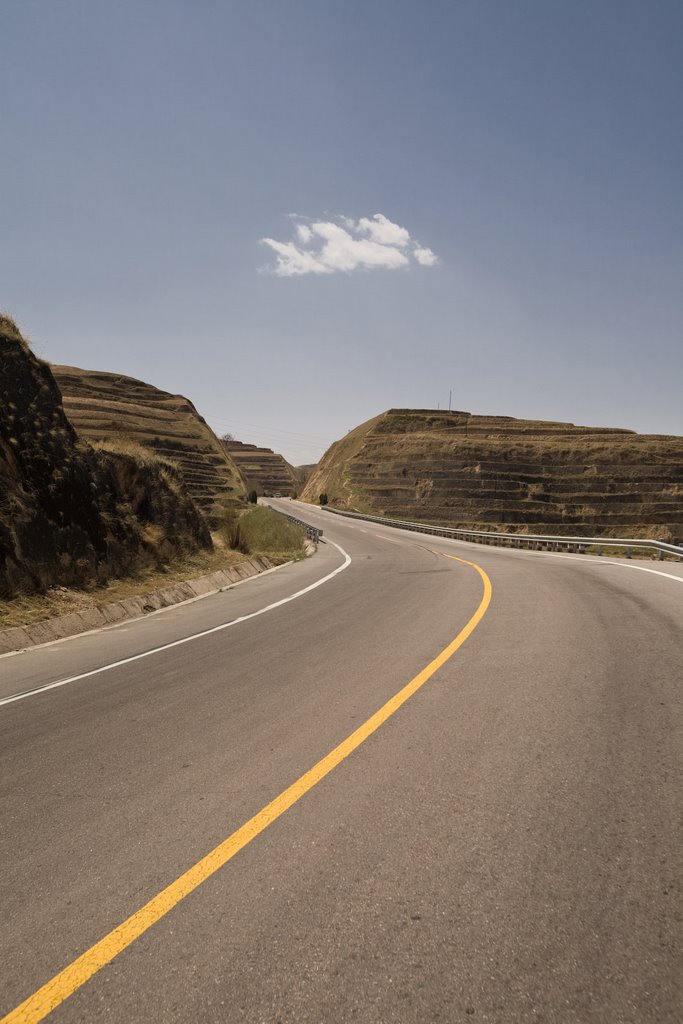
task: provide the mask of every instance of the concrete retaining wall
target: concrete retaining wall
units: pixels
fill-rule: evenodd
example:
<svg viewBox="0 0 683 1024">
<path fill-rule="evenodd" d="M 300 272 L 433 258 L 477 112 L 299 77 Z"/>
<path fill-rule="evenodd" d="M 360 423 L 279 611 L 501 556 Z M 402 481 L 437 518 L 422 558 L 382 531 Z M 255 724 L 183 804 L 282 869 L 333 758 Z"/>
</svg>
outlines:
<svg viewBox="0 0 683 1024">
<path fill-rule="evenodd" d="M 218 592 L 273 567 L 267 558 L 252 558 L 225 569 L 191 580 L 174 584 L 154 592 L 73 612 L 54 618 L 0 631 L 0 654 L 9 653 L 113 624 L 127 619 L 136 618 L 153 611 L 199 597 Z"/>
</svg>

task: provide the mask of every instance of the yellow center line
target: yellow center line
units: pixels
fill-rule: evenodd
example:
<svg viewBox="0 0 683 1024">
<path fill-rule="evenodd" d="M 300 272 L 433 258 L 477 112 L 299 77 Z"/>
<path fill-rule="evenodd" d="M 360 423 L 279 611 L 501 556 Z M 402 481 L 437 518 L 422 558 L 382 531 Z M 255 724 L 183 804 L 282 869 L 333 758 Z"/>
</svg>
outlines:
<svg viewBox="0 0 683 1024">
<path fill-rule="evenodd" d="M 422 687 L 455 653 L 473 632 L 483 617 L 491 601 L 492 589 L 490 580 L 485 571 L 475 563 L 450 555 L 444 556 L 474 568 L 483 581 L 483 596 L 476 611 L 455 638 L 418 674 L 365 722 L 316 764 L 236 831 L 123 922 L 91 947 L 0 1020 L 0 1024 L 34 1024 L 44 1018 L 225 864 L 324 778 L 354 751 Z"/>
</svg>

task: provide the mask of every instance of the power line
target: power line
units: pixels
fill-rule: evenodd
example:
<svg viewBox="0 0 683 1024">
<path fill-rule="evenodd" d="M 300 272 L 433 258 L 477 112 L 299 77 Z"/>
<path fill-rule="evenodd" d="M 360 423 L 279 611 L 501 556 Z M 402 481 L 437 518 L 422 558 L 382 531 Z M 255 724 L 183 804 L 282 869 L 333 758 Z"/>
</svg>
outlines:
<svg viewBox="0 0 683 1024">
<path fill-rule="evenodd" d="M 291 438 L 305 442 L 320 442 L 328 445 L 332 443 L 329 437 L 288 430 L 287 428 L 281 428 L 268 426 L 261 424 L 256 424 L 230 418 L 221 417 L 206 413 L 204 418 L 213 422 L 238 429 L 246 428 L 252 430 L 256 430 L 262 433 L 284 435 Z"/>
</svg>

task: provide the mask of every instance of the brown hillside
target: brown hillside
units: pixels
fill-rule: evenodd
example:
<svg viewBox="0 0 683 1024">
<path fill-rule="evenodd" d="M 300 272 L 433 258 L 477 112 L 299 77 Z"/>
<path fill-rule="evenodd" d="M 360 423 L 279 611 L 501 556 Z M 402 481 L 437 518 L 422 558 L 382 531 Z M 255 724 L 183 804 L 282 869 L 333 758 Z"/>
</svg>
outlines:
<svg viewBox="0 0 683 1024">
<path fill-rule="evenodd" d="M 236 465 L 246 483 L 249 490 L 255 489 L 259 495 L 279 493 L 290 497 L 297 491 L 298 485 L 296 472 L 281 455 L 268 448 L 263 448 L 232 440 L 222 442 L 225 448 Z"/>
<path fill-rule="evenodd" d="M 313 472 L 317 468 L 317 464 L 305 464 L 296 467 L 292 467 L 294 472 L 299 490 L 303 489 L 306 483 Z"/>
<path fill-rule="evenodd" d="M 333 505 L 396 517 L 466 527 L 530 532 L 655 537 L 672 541 L 683 540 L 683 438 L 639 434 L 627 430 L 584 427 L 571 424 L 472 415 L 464 412 L 393 409 L 356 428 L 329 449 L 307 483 L 302 497 L 313 502 L 324 491 Z"/>
<path fill-rule="evenodd" d="M 182 489 L 173 469 L 134 450 L 124 452 L 98 451 L 81 442 L 64 413 L 60 392 L 48 365 L 36 359 L 10 319 L 0 316 L 0 597 L 7 599 L 19 593 L 37 592 L 55 584 L 76 585 L 98 582 L 148 564 L 161 565 L 176 555 L 211 546 L 211 539 L 200 513 Z"/>
<path fill-rule="evenodd" d="M 53 366 L 52 370 L 62 393 L 65 412 L 80 436 L 90 441 L 104 440 L 123 437 L 152 450 L 174 464 L 187 490 L 203 513 L 211 518 L 215 503 L 236 500 L 246 492 L 246 485 L 232 459 L 214 433 L 187 398 L 162 391 L 147 383 L 125 376 L 64 366 Z"/>
</svg>

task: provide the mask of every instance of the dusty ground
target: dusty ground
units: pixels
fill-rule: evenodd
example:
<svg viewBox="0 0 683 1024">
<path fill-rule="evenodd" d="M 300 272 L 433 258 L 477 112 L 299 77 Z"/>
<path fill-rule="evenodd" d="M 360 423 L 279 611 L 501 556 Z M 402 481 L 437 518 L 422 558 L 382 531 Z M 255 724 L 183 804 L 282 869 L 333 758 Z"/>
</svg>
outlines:
<svg viewBox="0 0 683 1024">
<path fill-rule="evenodd" d="M 216 545 L 214 552 L 201 552 L 178 561 L 164 571 L 148 570 L 123 579 L 113 579 L 107 585 L 87 590 L 58 587 L 51 588 L 46 594 L 20 597 L 8 602 L 0 602 L 0 630 L 20 626 L 92 607 L 144 594 L 235 565 L 248 557 L 240 552 L 218 546 L 218 541 L 214 538 Z"/>
</svg>

